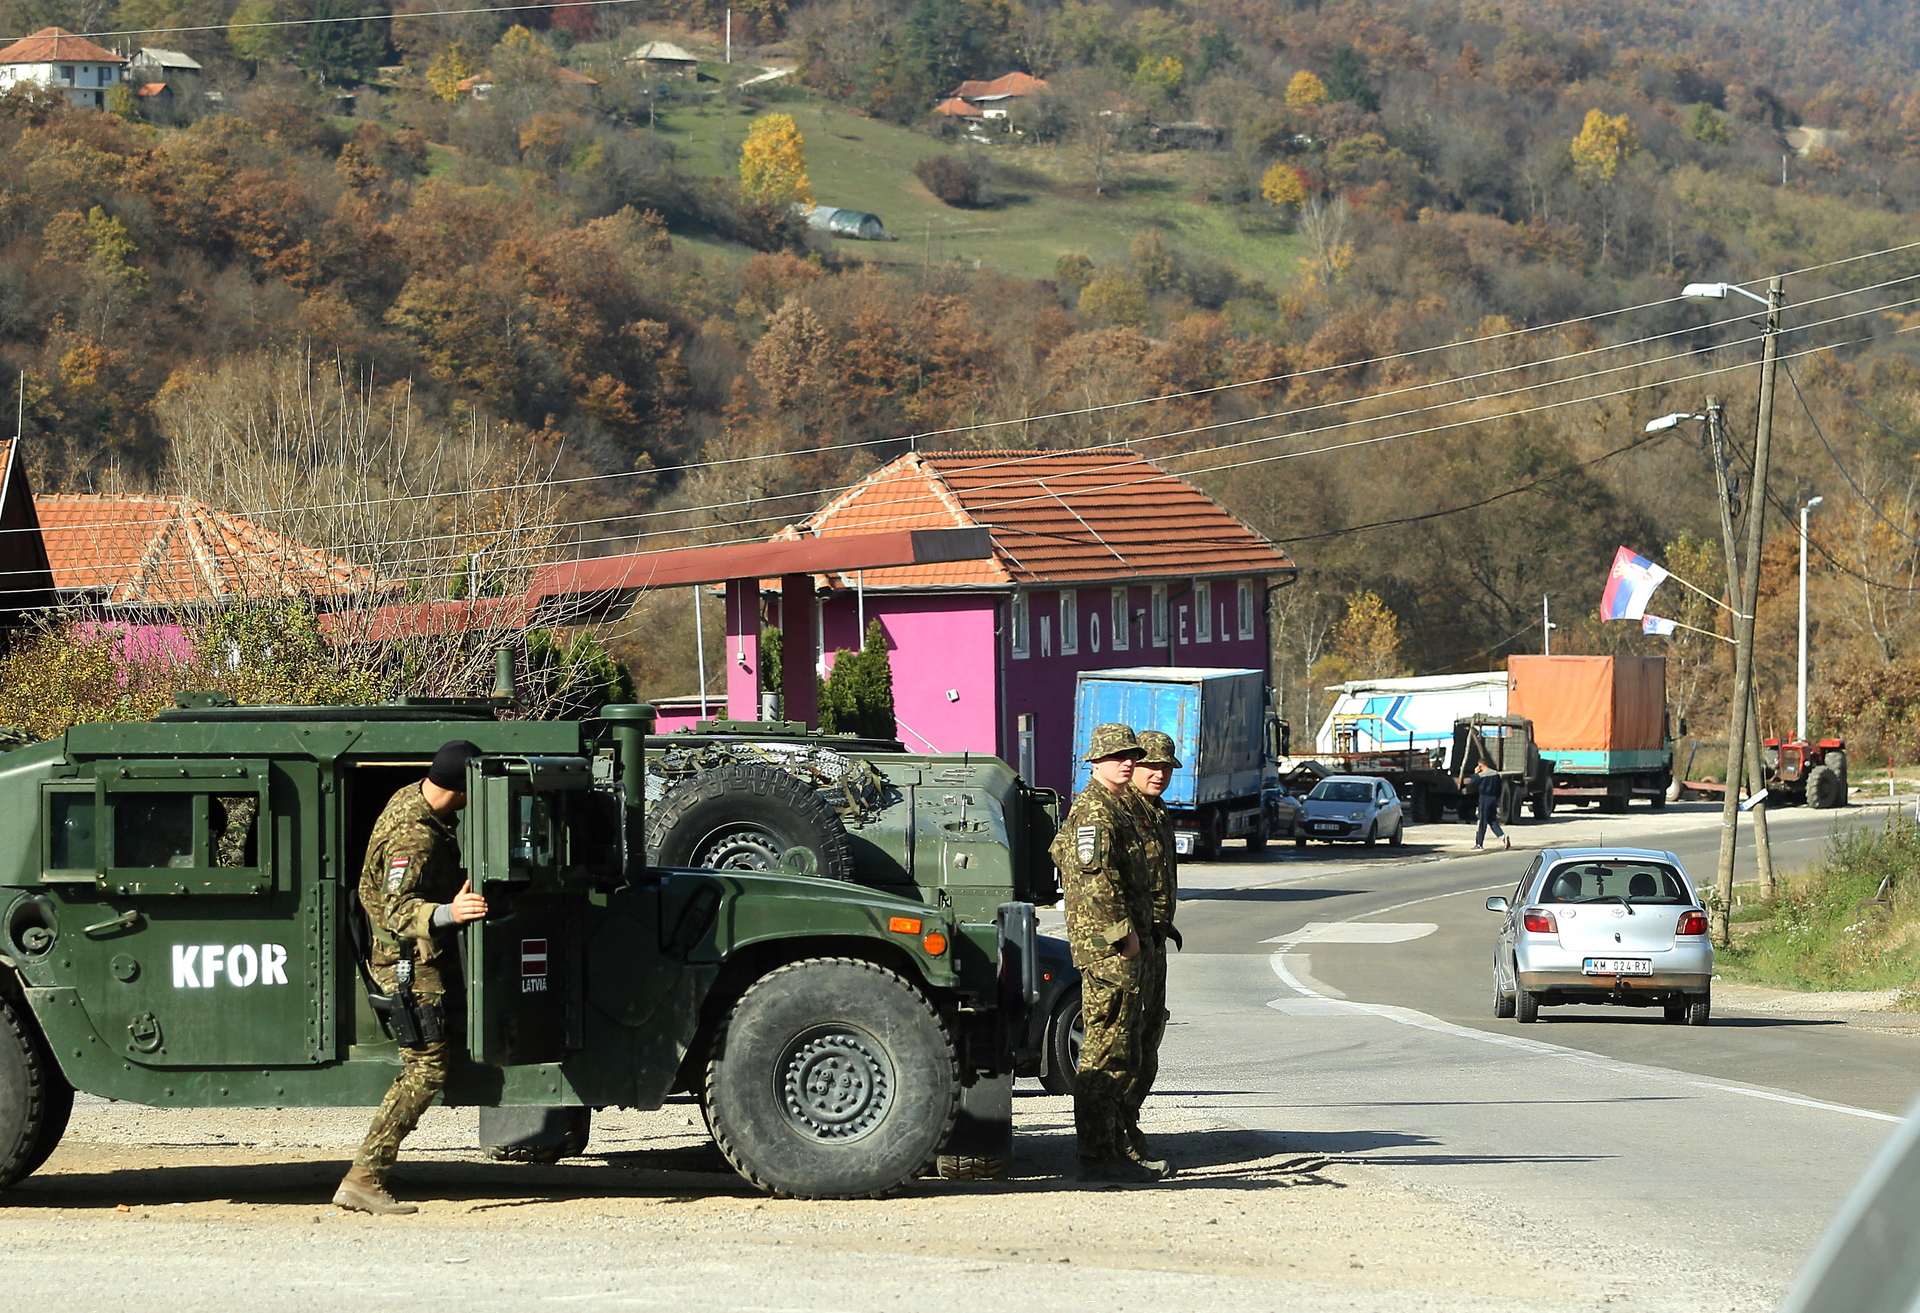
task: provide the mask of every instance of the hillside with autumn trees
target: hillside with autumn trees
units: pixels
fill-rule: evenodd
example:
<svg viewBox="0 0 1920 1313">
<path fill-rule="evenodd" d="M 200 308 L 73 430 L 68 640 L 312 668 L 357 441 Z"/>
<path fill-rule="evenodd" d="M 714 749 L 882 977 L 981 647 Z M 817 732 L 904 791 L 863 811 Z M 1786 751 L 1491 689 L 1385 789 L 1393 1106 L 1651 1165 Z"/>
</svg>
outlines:
<svg viewBox="0 0 1920 1313">
<path fill-rule="evenodd" d="M 1188 475 L 1286 548 L 1303 566 L 1299 585 L 1275 593 L 1276 673 L 1292 716 L 1337 677 L 1470 670 L 1537 647 L 1543 596 L 1551 599 L 1560 651 L 1663 651 L 1674 657 L 1676 709 L 1705 726 L 1723 705 L 1726 645 L 1708 637 L 1652 638 L 1599 624 L 1594 603 L 1616 546 L 1627 543 L 1712 592 L 1722 586 L 1711 478 L 1695 425 L 1643 436 L 1645 420 L 1723 397 L 1739 445 L 1755 425 L 1755 308 L 1678 300 L 1681 284 L 1789 273 L 1769 547 L 1762 580 L 1765 717 L 1791 716 L 1791 511 L 1823 493 L 1814 529 L 1818 716 L 1868 749 L 1920 755 L 1920 21 L 1909 5 L 1728 0 L 816 0 L 735 4 L 734 66 L 716 63 L 723 6 L 703 0 L 434 15 L 438 0 L 0 0 L 0 30 L 16 37 L 50 23 L 186 51 L 206 67 L 164 120 L 124 94 L 106 112 L 74 111 L 27 87 L 0 94 L 0 365 L 23 384 L 25 451 L 41 492 L 198 487 L 217 432 L 262 436 L 221 450 L 265 465 L 352 466 L 367 441 L 402 466 L 464 451 L 471 479 L 545 482 L 543 548 L 553 553 L 767 535 L 906 448 L 1081 446 L 1124 442 Z M 887 188 L 978 233 L 963 261 L 930 240 L 838 242 L 809 232 L 789 207 L 836 181 L 817 162 L 831 137 L 862 186 Z M 651 694 L 692 684 L 684 607 L 638 613 L 609 637 Z M 1025 70 L 1048 81 L 980 140 L 929 113 L 959 80 Z M 668 85 L 617 57 L 663 33 L 711 61 Z M 421 596 L 472 587 L 487 525 L 415 581 Z M 331 482 L 230 479 L 242 513 Z M 753 154 L 749 127 L 789 113 L 796 140 Z M 744 85 L 762 67 L 792 68 L 778 80 Z"/>
</svg>

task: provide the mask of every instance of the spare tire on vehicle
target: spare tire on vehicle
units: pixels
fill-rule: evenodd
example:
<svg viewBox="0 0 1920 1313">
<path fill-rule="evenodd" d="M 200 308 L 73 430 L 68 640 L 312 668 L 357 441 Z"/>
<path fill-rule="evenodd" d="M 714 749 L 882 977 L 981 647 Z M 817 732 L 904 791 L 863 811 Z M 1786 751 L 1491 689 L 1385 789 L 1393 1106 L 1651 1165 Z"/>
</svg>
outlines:
<svg viewBox="0 0 1920 1313">
<path fill-rule="evenodd" d="M 646 855 L 650 865 L 803 874 L 845 881 L 854 879 L 854 860 L 849 836 L 833 807 L 807 782 L 769 765 L 735 763 L 702 773 L 675 785 L 648 813 L 645 828 Z"/>
</svg>

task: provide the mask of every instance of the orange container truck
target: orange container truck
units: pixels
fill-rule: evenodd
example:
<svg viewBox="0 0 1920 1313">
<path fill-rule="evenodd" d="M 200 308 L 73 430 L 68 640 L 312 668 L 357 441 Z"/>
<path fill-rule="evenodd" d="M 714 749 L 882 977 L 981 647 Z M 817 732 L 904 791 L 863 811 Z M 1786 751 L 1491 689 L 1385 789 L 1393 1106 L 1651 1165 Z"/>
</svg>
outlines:
<svg viewBox="0 0 1920 1313">
<path fill-rule="evenodd" d="M 1556 803 L 1597 803 L 1603 811 L 1623 811 L 1631 799 L 1643 798 L 1656 808 L 1664 806 L 1671 777 L 1672 754 L 1666 715 L 1664 658 L 1627 656 L 1515 656 L 1508 660 L 1508 715 L 1529 717 L 1543 765 L 1550 758 Z"/>
</svg>

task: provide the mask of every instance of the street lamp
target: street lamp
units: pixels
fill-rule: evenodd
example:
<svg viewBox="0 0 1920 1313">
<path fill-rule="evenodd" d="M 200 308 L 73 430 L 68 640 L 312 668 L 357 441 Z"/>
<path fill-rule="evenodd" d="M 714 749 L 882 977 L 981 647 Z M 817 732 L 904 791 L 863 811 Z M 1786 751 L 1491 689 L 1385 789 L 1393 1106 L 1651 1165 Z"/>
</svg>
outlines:
<svg viewBox="0 0 1920 1313">
<path fill-rule="evenodd" d="M 1723 946 L 1730 943 L 1730 923 L 1739 810 L 1737 785 L 1741 750 L 1747 739 L 1752 692 L 1755 615 L 1759 592 L 1759 572 L 1768 489 L 1773 404 L 1784 287 L 1781 276 L 1771 278 L 1764 298 L 1733 283 L 1701 283 L 1685 285 L 1681 296 L 1696 300 L 1724 300 L 1730 291 L 1766 306 L 1752 480 L 1746 511 L 1745 579 L 1734 606 L 1736 649 L 1735 685 L 1730 710 L 1728 779 L 1724 804 L 1716 884 L 1717 904 L 1711 910 L 1714 940 Z M 1752 807 L 1765 897 L 1773 895 L 1763 807 Z M 1728 531 L 1730 555 L 1732 544 L 1730 519 L 1726 518 L 1725 466 L 1721 467 L 1724 528 Z M 1729 570 L 1730 592 L 1741 575 Z M 1720 427 L 1716 414 L 1708 427 L 1717 435 Z M 1755 775 L 1756 804 L 1763 779 Z"/>
<path fill-rule="evenodd" d="M 1807 578 L 1808 514 L 1812 508 L 1823 503 L 1823 497 L 1815 496 L 1803 504 L 1799 512 L 1799 549 L 1800 553 L 1799 590 L 1798 669 L 1796 731 L 1796 741 L 1804 743 L 1807 737 L 1807 695 L 1808 641 Z"/>
<path fill-rule="evenodd" d="M 1674 429 L 1680 422 L 1691 420 L 1697 421 L 1707 419 L 1704 415 L 1680 412 L 1667 415 L 1648 422 L 1643 429 L 1646 434 L 1654 434 Z"/>
<path fill-rule="evenodd" d="M 1682 298 L 1694 300 L 1723 300 L 1730 291 L 1746 297 L 1772 309 L 1776 308 L 1776 304 L 1768 297 L 1762 297 L 1736 284 L 1726 283 L 1695 283 L 1684 286 L 1682 293 Z"/>
</svg>

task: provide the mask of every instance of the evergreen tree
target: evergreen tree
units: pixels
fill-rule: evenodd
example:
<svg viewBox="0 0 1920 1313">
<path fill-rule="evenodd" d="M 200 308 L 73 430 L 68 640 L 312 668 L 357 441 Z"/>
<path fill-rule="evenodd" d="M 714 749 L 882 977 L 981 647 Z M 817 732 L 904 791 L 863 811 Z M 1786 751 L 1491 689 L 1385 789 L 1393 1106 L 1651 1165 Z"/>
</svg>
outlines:
<svg viewBox="0 0 1920 1313">
<path fill-rule="evenodd" d="M 1351 102 L 1368 112 L 1379 112 L 1380 96 L 1367 79 L 1362 61 L 1352 45 L 1341 45 L 1333 54 L 1325 84 L 1327 97 L 1333 100 Z"/>
<path fill-rule="evenodd" d="M 878 618 L 869 622 L 861 652 L 838 651 L 832 670 L 820 690 L 819 727 L 827 733 L 849 733 L 866 738 L 890 739 L 896 736 L 892 675 L 884 630 Z"/>
</svg>

